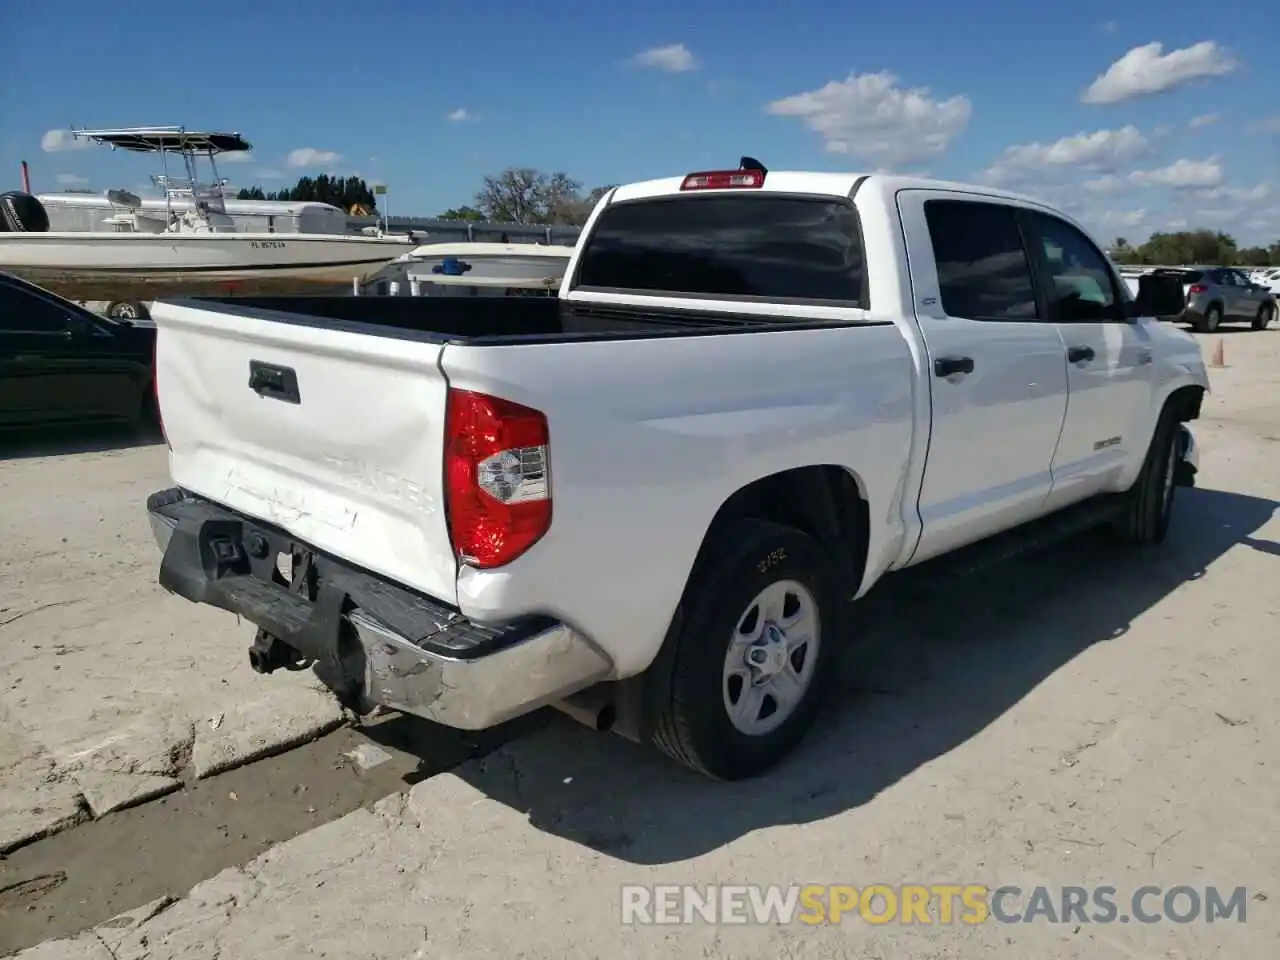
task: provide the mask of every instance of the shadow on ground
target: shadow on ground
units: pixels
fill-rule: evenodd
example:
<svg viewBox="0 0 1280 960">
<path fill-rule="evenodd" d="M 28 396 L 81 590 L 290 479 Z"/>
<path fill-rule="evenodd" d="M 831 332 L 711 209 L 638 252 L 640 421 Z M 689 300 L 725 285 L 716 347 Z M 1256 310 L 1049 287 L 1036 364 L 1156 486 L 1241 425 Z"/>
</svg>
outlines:
<svg viewBox="0 0 1280 960">
<path fill-rule="evenodd" d="M 164 438 L 158 427 L 150 425 L 139 427 L 115 423 L 98 425 L 55 427 L 0 431 L 0 461 L 38 458 L 74 454 L 99 453 L 162 444 Z"/>
<path fill-rule="evenodd" d="M 715 783 L 688 772 L 653 751 L 615 737 L 601 736 L 554 714 L 547 731 L 512 742 L 480 762 L 454 770 L 487 795 L 527 814 L 533 826 L 627 861 L 654 865 L 698 856 L 759 828 L 820 820 L 865 803 L 907 775 L 973 737 L 1063 665 L 1094 644 L 1121 641 L 1133 620 L 1180 586 L 1199 577 L 1219 557 L 1237 543 L 1275 556 L 1277 544 L 1252 536 L 1273 515 L 1277 502 L 1214 490 L 1180 491 L 1175 525 L 1165 545 L 1134 550 L 1115 546 L 1101 533 L 1084 536 L 1038 556 L 1025 558 L 946 589 L 932 587 L 922 569 L 889 577 L 856 607 L 865 640 L 842 666 L 841 696 L 799 753 L 767 777 L 740 783 Z M 412 734 L 398 745 L 413 751 Z"/>
</svg>

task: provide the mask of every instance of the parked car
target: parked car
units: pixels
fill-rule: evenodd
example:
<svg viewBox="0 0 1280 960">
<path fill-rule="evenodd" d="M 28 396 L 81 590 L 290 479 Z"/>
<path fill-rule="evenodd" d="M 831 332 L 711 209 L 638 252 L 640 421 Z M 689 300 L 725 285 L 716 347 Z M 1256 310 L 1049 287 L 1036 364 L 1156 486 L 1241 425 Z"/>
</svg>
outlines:
<svg viewBox="0 0 1280 960">
<path fill-rule="evenodd" d="M 119 421 L 143 426 L 154 411 L 152 379 L 155 331 L 100 317 L 72 302 L 14 276 L 0 273 L 0 428 L 27 427 L 74 422 Z"/>
<path fill-rule="evenodd" d="M 355 710 L 379 704 L 464 729 L 485 728 L 551 703 L 588 723 L 658 747 L 689 767 L 721 779 L 754 775 L 782 759 L 813 724 L 854 604 L 887 574 L 929 560 L 971 567 L 1067 532 L 1105 523 L 1130 542 L 1159 543 L 1170 526 L 1176 486 L 1194 484 L 1197 455 L 1189 429 L 1209 383 L 1198 343 L 1188 332 L 1152 319 L 1184 303 L 1176 279 L 1144 277 L 1136 299 L 1085 229 L 1055 208 L 995 189 L 888 175 L 770 172 L 746 157 L 740 168 L 620 186 L 599 201 L 569 262 L 558 298 L 230 298 L 157 302 L 159 399 L 173 484 L 146 503 L 162 554 L 158 582 L 183 598 L 233 611 L 259 627 L 248 658 L 259 673 L 310 665 Z"/>
<path fill-rule="evenodd" d="M 1228 267 L 1185 267 L 1181 268 L 1159 268 L 1154 274 L 1177 277 L 1181 281 L 1187 299 L 1181 318 L 1199 332 L 1213 332 L 1224 322 L 1249 322 L 1255 330 L 1265 329 L 1276 318 L 1277 304 L 1269 287 L 1252 280 L 1239 269 Z"/>
</svg>

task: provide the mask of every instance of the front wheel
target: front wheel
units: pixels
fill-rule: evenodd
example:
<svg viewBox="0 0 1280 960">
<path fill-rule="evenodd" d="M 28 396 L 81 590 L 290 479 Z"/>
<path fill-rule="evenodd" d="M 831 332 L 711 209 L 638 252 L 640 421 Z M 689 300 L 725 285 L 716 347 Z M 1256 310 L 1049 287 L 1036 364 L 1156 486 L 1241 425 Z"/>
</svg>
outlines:
<svg viewBox="0 0 1280 960">
<path fill-rule="evenodd" d="M 1261 304 L 1255 317 L 1252 324 L 1252 329 L 1260 331 L 1266 329 L 1274 319 L 1276 311 L 1276 304 L 1273 300 Z"/>
<path fill-rule="evenodd" d="M 1179 446 L 1179 422 L 1167 407 L 1161 414 L 1145 461 L 1137 480 L 1129 492 L 1127 505 L 1116 524 L 1116 528 L 1125 540 L 1135 543 L 1160 543 L 1165 539 L 1171 520 L 1176 488 L 1176 469 L 1181 453 Z"/>
<path fill-rule="evenodd" d="M 656 726 L 654 743 L 672 758 L 701 773 L 721 780 L 736 780 L 758 775 L 778 763 L 795 748 L 814 722 L 835 654 L 837 605 L 831 561 L 821 545 L 800 531 L 767 521 L 745 520 L 731 528 L 696 573 L 686 593 L 684 621 L 678 637 L 670 690 Z"/>
</svg>

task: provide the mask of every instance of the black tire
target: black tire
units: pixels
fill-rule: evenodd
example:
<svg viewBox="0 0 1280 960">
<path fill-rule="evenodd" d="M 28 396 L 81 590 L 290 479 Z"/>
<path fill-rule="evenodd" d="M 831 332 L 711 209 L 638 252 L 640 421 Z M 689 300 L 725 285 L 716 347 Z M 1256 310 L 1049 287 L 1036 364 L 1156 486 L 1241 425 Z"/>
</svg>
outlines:
<svg viewBox="0 0 1280 960">
<path fill-rule="evenodd" d="M 1258 331 L 1266 329 L 1274 319 L 1276 311 L 1276 301 L 1268 301 L 1261 304 L 1255 317 L 1252 324 L 1252 329 Z"/>
<path fill-rule="evenodd" d="M 1177 486 L 1174 482 L 1174 474 L 1179 456 L 1180 423 L 1167 406 L 1159 420 L 1141 472 L 1128 494 L 1128 505 L 1114 527 L 1125 541 L 1140 544 L 1156 544 L 1164 541 L 1170 524 Z"/>
<path fill-rule="evenodd" d="M 144 305 L 138 301 L 112 301 L 107 308 L 104 314 L 110 319 L 134 322 L 146 320 L 149 315 Z"/>
<path fill-rule="evenodd" d="M 789 755 L 812 726 L 828 683 L 838 632 L 838 606 L 832 562 L 820 543 L 791 527 L 749 518 L 727 530 L 696 570 L 686 590 L 669 691 L 656 724 L 653 743 L 670 757 L 700 773 L 721 780 L 738 780 L 761 774 Z M 731 638 L 749 618 L 749 606 L 767 586 L 794 580 L 807 592 L 817 614 L 817 641 L 791 667 L 803 673 L 808 668 L 809 679 L 790 714 L 772 730 L 753 736 L 733 725 L 726 701 L 732 678 L 725 678 Z"/>
<path fill-rule="evenodd" d="M 1223 316 L 1222 308 L 1216 304 L 1210 306 L 1206 311 L 1203 317 L 1195 324 L 1195 328 L 1198 332 L 1211 333 L 1215 332 L 1221 324 Z"/>
</svg>

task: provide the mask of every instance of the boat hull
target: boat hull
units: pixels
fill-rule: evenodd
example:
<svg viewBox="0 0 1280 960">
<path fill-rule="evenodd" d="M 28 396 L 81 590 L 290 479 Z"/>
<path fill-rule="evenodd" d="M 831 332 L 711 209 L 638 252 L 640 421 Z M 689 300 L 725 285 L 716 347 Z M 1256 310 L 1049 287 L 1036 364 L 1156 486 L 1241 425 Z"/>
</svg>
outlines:
<svg viewBox="0 0 1280 960">
<path fill-rule="evenodd" d="M 0 233 L 0 268 L 74 300 L 150 300 L 166 296 L 238 293 L 267 294 L 318 292 L 341 285 L 349 289 L 353 278 L 366 279 L 415 245 L 407 240 L 326 235 L 225 233 L 153 234 L 51 233 Z"/>
</svg>

